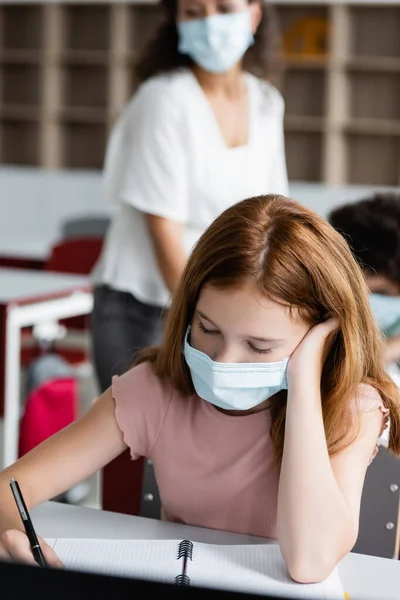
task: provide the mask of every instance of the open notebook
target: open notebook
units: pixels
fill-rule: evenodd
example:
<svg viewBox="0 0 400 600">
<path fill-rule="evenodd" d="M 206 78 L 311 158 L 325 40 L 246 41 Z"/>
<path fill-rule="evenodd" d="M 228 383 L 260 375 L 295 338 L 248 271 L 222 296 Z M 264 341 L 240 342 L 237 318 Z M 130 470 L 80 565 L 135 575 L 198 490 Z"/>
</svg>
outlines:
<svg viewBox="0 0 400 600">
<path fill-rule="evenodd" d="M 201 543 L 184 540 L 108 540 L 59 538 L 46 540 L 54 549 L 67 568 L 99 573 L 131 577 L 162 582 L 238 591 L 259 594 L 268 594 L 285 597 L 312 600 L 343 600 L 345 595 L 336 569 L 324 582 L 316 584 L 296 584 L 289 577 L 278 545 L 233 545 L 227 546 Z"/>
</svg>

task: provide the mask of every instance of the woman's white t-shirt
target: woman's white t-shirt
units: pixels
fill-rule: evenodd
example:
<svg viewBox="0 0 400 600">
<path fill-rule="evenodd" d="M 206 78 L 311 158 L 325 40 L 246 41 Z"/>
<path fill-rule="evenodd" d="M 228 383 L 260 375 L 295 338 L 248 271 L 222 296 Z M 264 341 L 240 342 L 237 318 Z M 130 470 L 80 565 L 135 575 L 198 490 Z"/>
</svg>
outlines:
<svg viewBox="0 0 400 600">
<path fill-rule="evenodd" d="M 280 94 L 272 85 L 246 73 L 250 107 L 250 124 L 247 144 L 243 146 L 231 148 L 226 145 L 209 102 L 192 72 L 187 69 L 155 77 L 142 84 L 123 112 L 112 132 L 107 148 L 104 172 L 104 188 L 108 200 L 121 205 L 109 228 L 101 255 L 93 274 L 94 283 L 108 285 L 114 289 L 132 293 L 140 302 L 163 307 L 169 304 L 170 295 L 159 270 L 144 213 L 156 215 L 184 224 L 183 242 L 188 254 L 202 233 L 221 212 L 238 201 L 253 196 L 269 193 L 288 194 L 288 190 L 283 131 L 284 102 Z"/>
</svg>

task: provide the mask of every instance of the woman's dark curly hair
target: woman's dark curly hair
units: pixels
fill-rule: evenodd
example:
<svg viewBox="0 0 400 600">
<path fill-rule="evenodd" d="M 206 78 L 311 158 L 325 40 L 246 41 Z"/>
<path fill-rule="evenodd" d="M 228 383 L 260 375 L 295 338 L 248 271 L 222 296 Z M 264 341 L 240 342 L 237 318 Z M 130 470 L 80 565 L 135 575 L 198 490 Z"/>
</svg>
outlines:
<svg viewBox="0 0 400 600">
<path fill-rule="evenodd" d="M 400 195 L 393 193 L 379 193 L 372 197 L 339 207 L 331 212 L 328 218 L 331 225 L 346 238 L 356 259 L 364 270 L 379 275 L 385 276 L 394 283 L 400 284 Z"/>
<path fill-rule="evenodd" d="M 153 39 L 143 52 L 136 65 L 136 75 L 139 84 L 153 76 L 183 67 L 189 67 L 194 64 L 190 57 L 179 52 L 178 47 L 178 33 L 176 24 L 177 10 L 177 0 L 161 0 L 160 4 L 165 16 Z M 279 71 L 279 30 L 275 11 L 271 5 L 264 0 L 248 0 L 249 3 L 259 2 L 262 10 L 262 18 L 254 38 L 254 43 L 247 51 L 244 57 L 244 69 L 263 79 L 270 79 Z"/>
</svg>

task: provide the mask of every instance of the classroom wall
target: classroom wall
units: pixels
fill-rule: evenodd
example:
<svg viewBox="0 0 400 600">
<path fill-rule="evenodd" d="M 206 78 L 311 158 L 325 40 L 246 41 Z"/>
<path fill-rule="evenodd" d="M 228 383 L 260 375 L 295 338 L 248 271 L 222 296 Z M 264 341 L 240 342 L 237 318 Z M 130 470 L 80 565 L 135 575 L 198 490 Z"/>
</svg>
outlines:
<svg viewBox="0 0 400 600">
<path fill-rule="evenodd" d="M 43 248 L 49 247 L 58 238 L 62 222 L 66 219 L 80 215 L 97 215 L 112 214 L 113 207 L 106 205 L 101 195 L 101 175 L 99 171 L 50 171 L 32 168 L 9 168 L 1 167 L 0 175 L 0 252 L 9 249 L 17 253 L 19 242 L 22 249 L 29 242 L 34 253 L 36 248 L 39 257 Z"/>
<path fill-rule="evenodd" d="M 20 239 L 22 244 L 28 240 L 37 240 L 39 245 L 49 245 L 57 239 L 63 220 L 80 215 L 111 215 L 117 208 L 106 204 L 101 191 L 101 175 L 100 171 L 70 170 L 50 171 L 32 168 L 11 168 L 1 167 L 0 172 L 0 250 L 8 246 L 17 247 Z M 336 187 L 329 187 L 316 183 L 291 182 L 290 193 L 293 198 L 324 216 L 335 206 L 360 197 L 370 192 L 374 188 L 356 186 Z"/>
</svg>

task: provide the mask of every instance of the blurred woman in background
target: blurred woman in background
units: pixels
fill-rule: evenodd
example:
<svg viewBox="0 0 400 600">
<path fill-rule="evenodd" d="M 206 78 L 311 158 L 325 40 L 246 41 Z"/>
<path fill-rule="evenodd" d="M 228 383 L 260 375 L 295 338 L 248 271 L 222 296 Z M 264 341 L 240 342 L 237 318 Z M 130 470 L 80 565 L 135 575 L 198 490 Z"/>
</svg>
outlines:
<svg viewBox="0 0 400 600">
<path fill-rule="evenodd" d="M 104 173 L 105 192 L 108 200 L 119 204 L 119 210 L 110 226 L 101 256 L 94 272 L 95 297 L 92 321 L 94 363 L 101 390 L 109 388 L 112 375 L 124 372 L 140 349 L 159 342 L 162 326 L 162 316 L 177 285 L 190 249 L 208 226 L 222 211 L 242 198 L 267 193 L 288 194 L 283 132 L 284 104 L 281 95 L 268 80 L 273 73 L 277 50 L 276 22 L 271 7 L 262 0 L 162 0 L 165 20 L 136 67 L 140 85 L 113 129 L 107 149 Z"/>
</svg>

